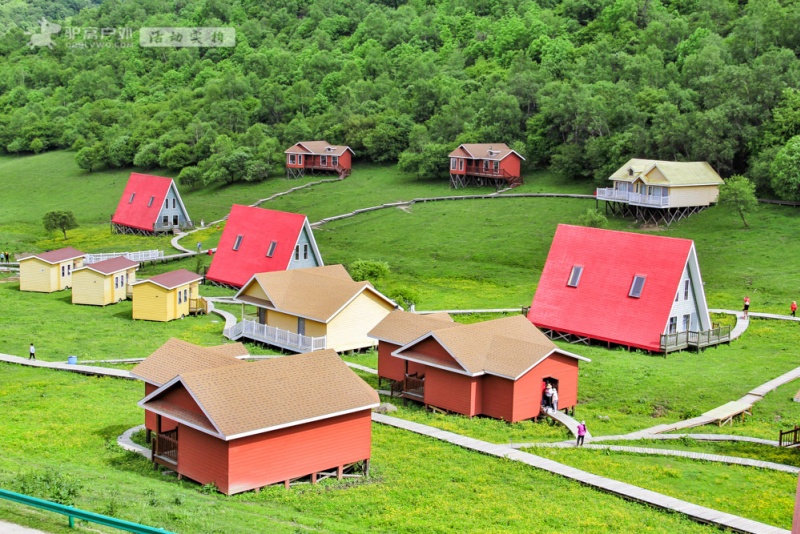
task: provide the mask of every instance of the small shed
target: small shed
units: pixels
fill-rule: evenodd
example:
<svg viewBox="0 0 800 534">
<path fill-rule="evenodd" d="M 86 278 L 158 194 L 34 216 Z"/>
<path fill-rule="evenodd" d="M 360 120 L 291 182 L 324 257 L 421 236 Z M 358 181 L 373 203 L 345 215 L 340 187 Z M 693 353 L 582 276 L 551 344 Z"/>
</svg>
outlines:
<svg viewBox="0 0 800 534">
<path fill-rule="evenodd" d="M 305 215 L 240 205 L 233 205 L 226 224 L 205 278 L 218 284 L 239 288 L 243 286 L 254 274 L 268 272 L 322 266 L 323 262 L 310 225 Z"/>
<path fill-rule="evenodd" d="M 406 312 L 395 311 L 371 331 L 370 335 L 379 340 L 379 354 L 384 351 L 384 357 L 379 359 L 379 375 L 393 382 L 392 389 L 404 398 L 422 402 L 425 406 L 470 416 L 483 415 L 512 422 L 534 418 L 541 414 L 543 387 L 545 382 L 555 385 L 559 395 L 558 409 L 571 409 L 577 404 L 578 382 L 578 362 L 591 360 L 559 348 L 521 315 L 466 325 L 452 323 L 444 319 L 427 319 L 427 331 L 408 342 L 410 336 L 418 334 L 422 329 L 422 322 Z M 385 352 L 404 341 L 403 345 L 385 356 Z"/>
<path fill-rule="evenodd" d="M 393 301 L 378 291 L 367 281 L 355 282 L 341 264 L 321 267 L 255 274 L 235 296 L 237 301 L 257 307 L 255 316 L 245 317 L 243 305 L 242 319 L 228 334 L 231 339 L 247 338 L 297 352 L 329 348 L 338 352 L 363 349 L 375 346 L 376 342 L 366 334 L 397 306 Z"/>
<path fill-rule="evenodd" d="M 525 160 L 521 155 L 503 143 L 485 143 L 481 144 L 462 144 L 449 154 L 450 162 L 450 184 L 452 188 L 458 188 L 470 185 L 493 185 L 497 188 L 508 187 L 515 187 L 523 183 L 521 175 L 521 162 Z"/>
<path fill-rule="evenodd" d="M 139 263 L 120 256 L 81 267 L 73 271 L 72 303 L 103 306 L 125 300 L 132 291 L 131 286 L 136 280 L 136 271 L 139 267 Z"/>
<path fill-rule="evenodd" d="M 116 210 L 111 220 L 112 230 L 118 233 L 129 233 L 145 235 L 152 234 L 166 233 L 193 226 L 191 220 L 173 179 L 169 178 L 137 173 L 131 173 Z"/>
<path fill-rule="evenodd" d="M 180 374 L 138 402 L 143 409 L 175 422 L 177 426 L 168 436 L 160 432 L 156 438 L 153 460 L 200 484 L 214 484 L 222 493 L 230 495 L 278 483 L 289 485 L 292 480 L 308 477 L 314 482 L 325 476 L 343 477 L 348 472 L 367 472 L 371 455 L 371 409 L 379 405 L 378 394 L 349 368 L 333 350 L 324 350 L 303 354 Z"/>
<path fill-rule="evenodd" d="M 314 173 L 335 173 L 342 179 L 350 175 L 354 153 L 349 146 L 330 145 L 327 141 L 319 140 L 317 141 L 305 141 L 297 143 L 285 151 L 286 159 L 287 178 L 299 178 L 304 176 L 307 172 Z"/>
<path fill-rule="evenodd" d="M 72 287 L 72 272 L 83 266 L 85 254 L 71 247 L 64 248 L 43 253 L 26 256 L 19 259 L 20 271 L 20 290 L 49 293 L 66 289 Z"/>
<path fill-rule="evenodd" d="M 133 320 L 138 319 L 156 321 L 168 321 L 188 316 L 192 311 L 192 304 L 197 305 L 199 294 L 199 286 L 202 276 L 184 269 L 180 269 L 135 282 L 132 286 L 133 290 Z"/>
</svg>

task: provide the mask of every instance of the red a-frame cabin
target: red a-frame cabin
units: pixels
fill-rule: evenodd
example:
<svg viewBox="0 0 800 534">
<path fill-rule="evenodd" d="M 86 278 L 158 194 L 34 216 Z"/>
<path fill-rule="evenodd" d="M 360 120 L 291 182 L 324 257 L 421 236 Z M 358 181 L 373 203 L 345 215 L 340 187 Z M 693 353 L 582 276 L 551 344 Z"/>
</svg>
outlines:
<svg viewBox="0 0 800 534">
<path fill-rule="evenodd" d="M 299 178 L 304 176 L 307 170 L 312 173 L 323 172 L 335 173 L 342 179 L 350 175 L 354 153 L 350 147 L 331 145 L 325 140 L 318 141 L 305 141 L 297 143 L 285 151 L 286 157 L 287 178 Z"/>
<path fill-rule="evenodd" d="M 499 189 L 503 187 L 515 187 L 523 183 L 521 175 L 521 162 L 525 159 L 518 153 L 502 143 L 495 143 L 491 144 L 462 144 L 449 154 L 450 162 L 450 186 L 455 189 L 472 185 L 493 185 Z"/>
</svg>

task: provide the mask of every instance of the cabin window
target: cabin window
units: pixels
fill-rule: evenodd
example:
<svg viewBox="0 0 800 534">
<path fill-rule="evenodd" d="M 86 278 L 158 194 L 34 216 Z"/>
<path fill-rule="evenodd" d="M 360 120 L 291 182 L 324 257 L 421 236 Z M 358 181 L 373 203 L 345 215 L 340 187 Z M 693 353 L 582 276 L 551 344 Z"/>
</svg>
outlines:
<svg viewBox="0 0 800 534">
<path fill-rule="evenodd" d="M 296 156 L 293 154 L 289 154 L 288 157 L 288 163 L 293 165 L 296 164 Z"/>
<path fill-rule="evenodd" d="M 295 260 L 299 260 L 300 250 L 300 246 L 296 244 L 294 258 Z"/>
<path fill-rule="evenodd" d="M 162 223 L 165 227 L 166 226 L 169 224 L 169 217 L 166 215 L 165 214 L 162 218 Z"/>
<path fill-rule="evenodd" d="M 72 266 L 71 264 L 67 264 L 67 275 L 69 275 L 71 274 L 71 270 Z"/>
<path fill-rule="evenodd" d="M 116 276 L 114 277 L 115 289 L 118 289 L 119 287 L 119 278 Z"/>
<path fill-rule="evenodd" d="M 488 171 L 490 162 L 487 160 L 483 160 L 483 166 L 486 171 L 487 169 Z"/>
<path fill-rule="evenodd" d="M 188 302 L 188 289 L 184 289 L 184 302 Z"/>
<path fill-rule="evenodd" d="M 174 215 L 173 218 L 173 225 L 177 226 L 178 224 L 179 226 L 179 217 L 178 215 Z"/>
<path fill-rule="evenodd" d="M 453 170 L 457 169 L 457 158 L 451 158 L 451 169 Z"/>
<path fill-rule="evenodd" d="M 688 279 L 684 281 L 684 300 L 688 300 L 689 298 L 690 280 Z"/>
<path fill-rule="evenodd" d="M 338 166 L 338 156 L 332 156 L 331 158 L 332 164 L 334 167 Z"/>
<path fill-rule="evenodd" d="M 323 155 L 321 156 L 320 157 L 320 164 L 324 166 L 327 166 L 327 156 Z"/>
<path fill-rule="evenodd" d="M 129 200 L 129 204 L 133 202 L 135 195 L 135 193 L 132 193 Z"/>
<path fill-rule="evenodd" d="M 277 245 L 277 241 L 271 241 L 266 256 L 272 258 Z"/>
<path fill-rule="evenodd" d="M 679 301 L 680 290 L 679 289 L 676 293 L 674 301 L 677 302 Z"/>
<path fill-rule="evenodd" d="M 633 176 L 634 172 L 633 168 L 629 168 L 628 170 L 628 174 L 629 176 Z"/>
<path fill-rule="evenodd" d="M 458 159 L 459 165 L 459 170 L 463 170 L 464 168 L 464 159 Z"/>
<path fill-rule="evenodd" d="M 301 317 L 298 317 L 297 332 L 300 335 L 305 335 L 305 318 Z"/>
<path fill-rule="evenodd" d="M 677 317 L 675 316 L 676 317 L 671 317 L 669 318 L 668 329 L 668 333 L 671 334 L 675 334 L 677 330 Z"/>
<path fill-rule="evenodd" d="M 690 330 L 691 320 L 691 316 L 690 314 L 686 314 L 684 315 L 683 316 L 683 325 L 682 331 L 688 331 Z"/>
<path fill-rule="evenodd" d="M 172 201 L 172 207 L 173 209 L 176 208 L 176 198 L 173 198 Z"/>
<path fill-rule="evenodd" d="M 169 199 L 167 199 L 169 198 L 165 199 L 165 204 L 164 208 L 167 209 L 169 209 Z"/>
<path fill-rule="evenodd" d="M 629 293 L 629 297 L 639 298 L 641 296 L 646 277 L 642 275 L 636 275 L 633 280 Z"/>
<path fill-rule="evenodd" d="M 65 267 L 63 264 L 61 267 L 61 276 L 64 277 L 66 276 L 65 271 Z"/>
<path fill-rule="evenodd" d="M 155 196 L 151 196 L 148 203 L 148 207 L 151 207 L 154 201 Z"/>
<path fill-rule="evenodd" d="M 499 161 L 494 161 L 493 164 L 493 168 L 496 173 L 499 169 Z"/>
<path fill-rule="evenodd" d="M 233 250 L 236 251 L 238 250 L 241 244 L 243 237 L 243 235 L 237 235 L 235 242 L 233 246 Z"/>
<path fill-rule="evenodd" d="M 308 244 L 304 244 L 303 247 L 303 258 L 304 260 L 308 259 Z"/>
<path fill-rule="evenodd" d="M 573 266 L 568 280 L 567 285 L 571 287 L 577 287 L 579 283 L 580 278 L 582 274 L 583 266 L 576 265 Z"/>
<path fill-rule="evenodd" d="M 178 290 L 177 293 L 178 300 L 178 304 L 182 304 L 182 294 L 180 290 Z"/>
<path fill-rule="evenodd" d="M 302 165 L 303 163 L 303 157 L 302 155 L 298 155 L 297 158 L 297 163 L 298 165 Z"/>
</svg>

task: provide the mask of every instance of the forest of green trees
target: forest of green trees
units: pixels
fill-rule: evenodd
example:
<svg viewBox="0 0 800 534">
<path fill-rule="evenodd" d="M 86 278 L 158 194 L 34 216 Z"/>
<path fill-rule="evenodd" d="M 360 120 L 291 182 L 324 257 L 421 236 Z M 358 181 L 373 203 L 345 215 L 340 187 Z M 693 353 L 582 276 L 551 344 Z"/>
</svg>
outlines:
<svg viewBox="0 0 800 534">
<path fill-rule="evenodd" d="M 120 0 L 57 2 L 12 0 L 0 9 L 0 151 L 17 154 L 64 148 L 75 150 L 77 163 L 88 171 L 103 167 L 165 167 L 175 171 L 187 186 L 260 180 L 283 174 L 283 150 L 298 141 L 318 138 L 351 146 L 362 161 L 399 162 L 401 169 L 429 177 L 447 174 L 447 154 L 461 142 L 504 142 L 524 155 L 530 168 L 547 167 L 571 177 L 601 182 L 630 157 L 676 160 L 706 160 L 722 175 L 745 174 L 755 182 L 760 194 L 800 200 L 800 171 L 792 168 L 800 156 L 800 4 L 794 0 L 387 0 Z M 236 29 L 237 45 L 231 48 L 149 48 L 138 46 L 138 28 L 157 26 L 228 26 Z M 36 32 L 42 15 L 63 19 L 53 47 L 29 47 L 25 31 Z M 86 28 L 132 28 L 132 38 L 83 39 Z"/>
</svg>

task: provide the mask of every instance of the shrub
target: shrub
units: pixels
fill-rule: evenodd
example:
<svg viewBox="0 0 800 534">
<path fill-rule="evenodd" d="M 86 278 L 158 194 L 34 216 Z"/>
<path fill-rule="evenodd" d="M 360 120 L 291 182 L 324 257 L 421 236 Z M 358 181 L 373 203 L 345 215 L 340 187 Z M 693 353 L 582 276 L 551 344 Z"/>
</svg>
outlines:
<svg viewBox="0 0 800 534">
<path fill-rule="evenodd" d="M 608 225 L 608 221 L 604 214 L 599 211 L 595 209 L 590 208 L 580 217 L 579 221 L 581 225 L 589 227 L 600 228 L 604 228 Z"/>
<path fill-rule="evenodd" d="M 350 264 L 348 270 L 352 278 L 356 281 L 374 281 L 385 277 L 389 275 L 390 269 L 389 264 L 383 261 L 371 260 L 357 260 Z"/>
<path fill-rule="evenodd" d="M 57 472 L 45 471 L 35 471 L 20 474 L 16 482 L 17 492 L 38 498 L 52 501 L 64 505 L 74 505 L 76 499 L 81 488 L 80 484 L 71 477 Z"/>
<path fill-rule="evenodd" d="M 407 309 L 418 302 L 419 298 L 419 294 L 411 288 L 404 286 L 396 288 L 390 292 L 388 296 L 398 304 Z"/>
</svg>

